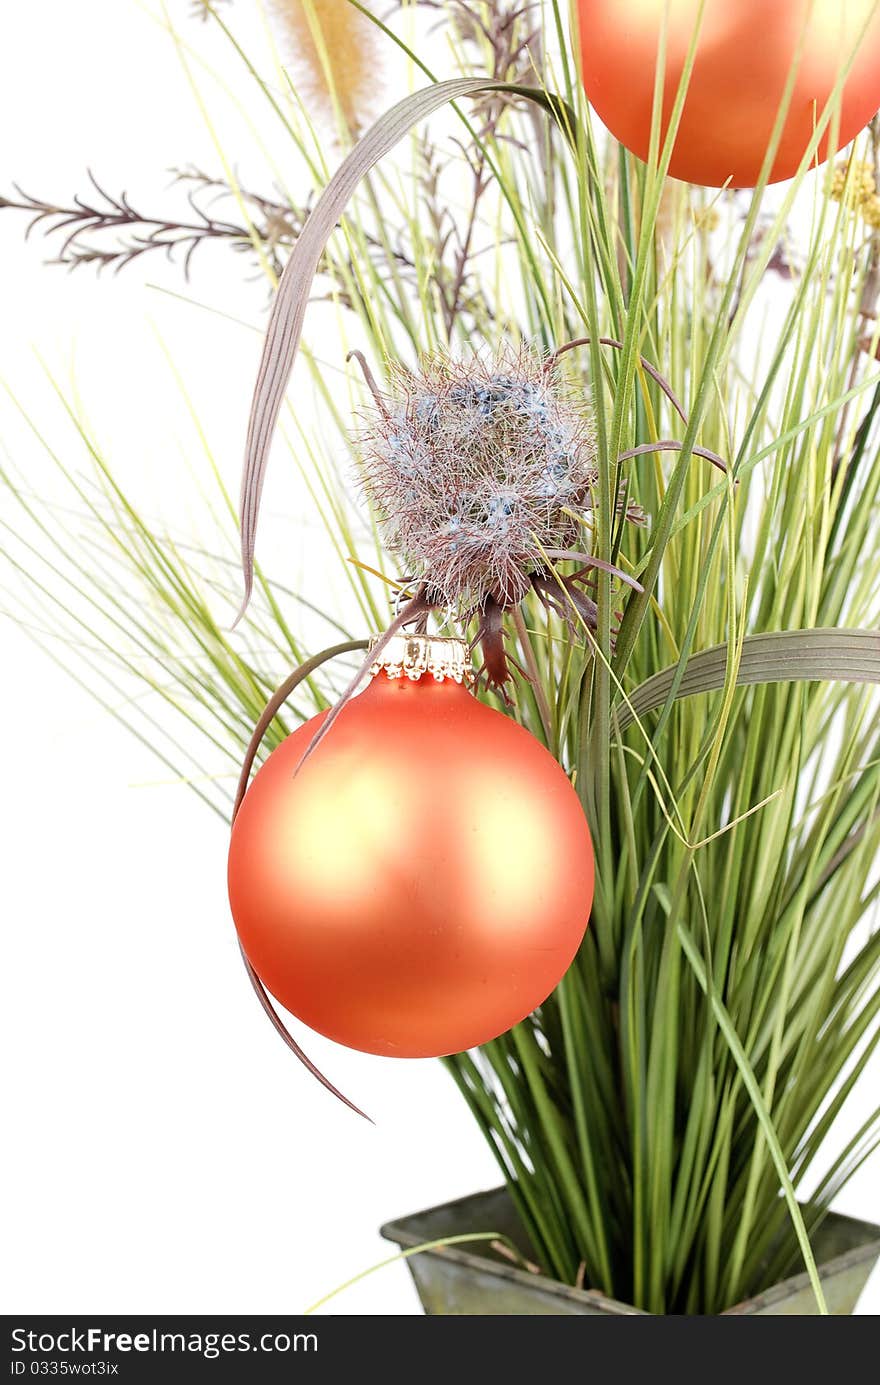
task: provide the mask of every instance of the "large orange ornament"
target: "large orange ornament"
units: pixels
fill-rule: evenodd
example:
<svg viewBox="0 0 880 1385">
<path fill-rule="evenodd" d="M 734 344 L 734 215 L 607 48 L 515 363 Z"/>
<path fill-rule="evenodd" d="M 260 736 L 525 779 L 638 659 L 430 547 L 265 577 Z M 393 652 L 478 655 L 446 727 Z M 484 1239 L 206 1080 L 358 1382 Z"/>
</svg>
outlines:
<svg viewBox="0 0 880 1385">
<path fill-rule="evenodd" d="M 572 962 L 588 922 L 593 892 L 593 856 L 589 831 L 579 800 L 562 768 L 528 731 L 475 699 L 463 684 L 467 650 L 461 641 L 400 636 L 365 690 L 343 709 L 332 729 L 297 773 L 300 762 L 326 713 L 307 721 L 272 753 L 248 789 L 233 826 L 228 875 L 231 908 L 243 950 L 260 979 L 278 1001 L 308 1026 L 351 1048 L 397 1057 L 440 1056 L 480 1045 L 518 1023 L 548 996 Z"/>
<path fill-rule="evenodd" d="M 710 186 L 752 187 L 756 184 L 802 35 L 804 40 L 791 101 L 771 175 L 772 182 L 794 176 L 814 129 L 851 55 L 858 50 L 843 87 L 836 149 L 846 145 L 880 108 L 880 8 L 875 0 L 706 0 L 694 63 L 669 170 L 673 177 Z M 699 12 L 699 0 L 579 0 L 583 80 L 589 100 L 614 137 L 644 160 L 648 157 L 654 89 L 664 14 L 668 13 L 663 103 L 664 135 Z M 819 146 L 818 162 L 829 157 L 828 133 Z"/>
</svg>

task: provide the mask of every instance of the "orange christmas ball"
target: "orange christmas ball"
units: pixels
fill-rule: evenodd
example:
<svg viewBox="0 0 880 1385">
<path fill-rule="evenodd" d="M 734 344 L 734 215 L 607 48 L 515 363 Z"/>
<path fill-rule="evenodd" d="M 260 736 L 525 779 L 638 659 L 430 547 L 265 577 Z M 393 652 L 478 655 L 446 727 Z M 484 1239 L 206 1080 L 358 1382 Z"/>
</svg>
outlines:
<svg viewBox="0 0 880 1385">
<path fill-rule="evenodd" d="M 232 830 L 228 876 L 231 910 L 244 951 L 260 979 L 278 1001 L 308 1026 L 351 1048 L 397 1057 L 439 1056 L 483 1044 L 519 1022 L 550 994 L 574 958 L 588 922 L 593 892 L 593 852 L 582 807 L 564 771 L 532 735 L 508 718 L 478 702 L 460 681 L 466 647 L 459 641 L 401 637 L 396 648 L 411 672 L 393 678 L 385 667 L 348 706 L 300 771 L 294 774 L 325 714 L 310 719 L 270 755 L 245 796 Z"/>
<path fill-rule="evenodd" d="M 880 108 L 880 11 L 875 0 L 706 0 L 693 66 L 669 169 L 673 177 L 708 186 L 752 187 L 757 183 L 791 69 L 798 62 L 791 99 L 771 174 L 771 182 L 794 176 L 814 130 L 851 57 L 856 54 L 843 84 L 835 149 L 845 146 Z M 664 136 L 699 14 L 699 0 L 579 0 L 582 74 L 588 99 L 612 134 L 642 160 L 648 157 L 655 81 L 664 15 L 668 14 L 663 100 Z M 827 130 L 816 156 L 821 163 L 831 152 Z"/>
</svg>

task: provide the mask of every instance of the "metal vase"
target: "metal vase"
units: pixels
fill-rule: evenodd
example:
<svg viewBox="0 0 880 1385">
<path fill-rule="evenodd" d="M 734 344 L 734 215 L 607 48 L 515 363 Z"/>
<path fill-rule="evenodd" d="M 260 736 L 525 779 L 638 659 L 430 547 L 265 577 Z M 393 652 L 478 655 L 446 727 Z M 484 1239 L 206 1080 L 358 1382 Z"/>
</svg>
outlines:
<svg viewBox="0 0 880 1385">
<path fill-rule="evenodd" d="M 509 1264 L 485 1243 L 425 1251 L 406 1260 L 427 1315 L 641 1315 L 641 1310 L 592 1290 L 579 1290 Z M 832 1213 L 826 1217 L 811 1239 L 830 1314 L 850 1315 L 880 1254 L 880 1226 Z M 445 1237 L 493 1230 L 509 1238 L 529 1256 L 529 1244 L 506 1189 L 501 1188 L 469 1196 L 383 1225 L 381 1235 L 405 1249 Z M 725 1310 L 725 1315 L 816 1315 L 816 1303 L 806 1274 L 801 1273 Z"/>
</svg>

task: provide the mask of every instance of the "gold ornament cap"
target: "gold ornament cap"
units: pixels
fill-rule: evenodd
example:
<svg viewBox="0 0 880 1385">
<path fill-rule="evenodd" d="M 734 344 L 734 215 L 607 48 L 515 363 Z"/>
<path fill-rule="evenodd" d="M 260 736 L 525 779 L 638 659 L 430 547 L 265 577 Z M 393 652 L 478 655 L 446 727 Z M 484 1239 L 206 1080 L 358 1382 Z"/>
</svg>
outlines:
<svg viewBox="0 0 880 1385">
<path fill-rule="evenodd" d="M 406 677 L 412 681 L 418 681 L 424 673 L 430 673 L 438 683 L 449 679 L 465 686 L 474 682 L 474 675 L 469 647 L 466 641 L 457 638 L 399 633 L 393 636 L 370 665 L 369 673 L 374 676 L 383 671 L 391 679 Z M 371 650 L 379 644 L 381 637 L 375 637 L 371 642 Z"/>
</svg>

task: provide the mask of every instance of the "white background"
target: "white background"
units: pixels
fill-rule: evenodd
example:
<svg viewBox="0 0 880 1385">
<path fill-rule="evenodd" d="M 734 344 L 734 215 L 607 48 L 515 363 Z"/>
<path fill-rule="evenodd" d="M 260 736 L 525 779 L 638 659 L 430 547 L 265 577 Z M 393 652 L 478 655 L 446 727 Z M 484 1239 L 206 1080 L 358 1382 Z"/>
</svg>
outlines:
<svg viewBox="0 0 880 1385">
<path fill-rule="evenodd" d="M 264 1021 L 242 972 L 225 898 L 225 829 L 185 787 L 162 783 L 162 767 L 50 662 L 12 621 L 2 620 L 0 906 L 3 918 L 2 1016 L 8 1122 L 3 1147 L 5 1312 L 296 1312 L 388 1252 L 375 1230 L 382 1221 L 497 1182 L 495 1166 L 449 1077 L 433 1062 L 392 1062 L 347 1052 L 310 1036 L 311 1056 L 376 1119 L 371 1127 L 337 1105 L 300 1070 Z M 160 293 L 182 288 L 178 273 L 156 261 L 114 279 L 44 267 L 45 242 L 22 243 L 23 221 L 0 212 L 0 378 L 60 447 L 69 436 L 33 346 L 66 388 L 77 390 L 115 470 L 157 514 L 170 511 L 178 458 L 194 440 L 157 337 L 167 344 L 205 423 L 229 485 L 234 492 L 259 337 Z M 30 191 L 64 199 L 83 187 L 88 165 L 110 186 L 154 207 L 163 205 L 167 168 L 189 161 L 216 170 L 217 158 L 158 9 L 128 0 L 44 1 L 5 9 L 0 36 L 0 192 L 15 178 Z M 186 292 L 256 326 L 264 320 L 265 293 L 228 254 L 207 252 Z M 352 1314 L 406 1314 L 420 1311 L 403 1266 L 395 1264 L 350 1290 L 328 1310 Z M 40 450 L 6 400 L 0 403 L 0 440 L 37 489 L 50 485 Z M 190 15 L 186 0 L 168 6 L 184 37 L 205 50 L 234 87 L 245 79 Z M 880 1183 L 876 1165 L 854 1180 L 840 1209 L 880 1222 Z M 303 504 L 288 477 L 270 484 L 269 503 L 281 510 Z M 229 132 L 243 165 L 260 171 L 261 162 L 230 115 Z M 880 1281 L 876 1276 L 860 1311 L 880 1310 Z"/>
</svg>

